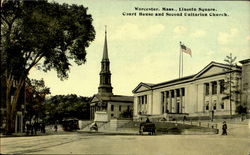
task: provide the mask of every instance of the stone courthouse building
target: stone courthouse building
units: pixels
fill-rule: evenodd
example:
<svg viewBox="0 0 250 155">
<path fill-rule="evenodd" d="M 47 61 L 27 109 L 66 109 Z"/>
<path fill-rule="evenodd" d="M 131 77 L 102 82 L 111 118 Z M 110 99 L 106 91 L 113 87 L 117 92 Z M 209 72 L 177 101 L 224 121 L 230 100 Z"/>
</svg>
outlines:
<svg viewBox="0 0 250 155">
<path fill-rule="evenodd" d="M 98 93 L 94 95 L 93 96 L 90 101 L 90 117 L 91 119 L 95 119 L 95 121 L 107 120 L 108 121 L 112 118 L 119 118 L 122 112 L 131 110 L 131 109 L 133 105 L 133 96 L 115 95 L 114 95 L 112 90 L 113 88 L 111 84 L 111 80 L 110 63 L 108 56 L 107 38 L 107 34 L 105 30 L 105 39 L 104 44 L 103 55 L 101 63 L 100 80 L 99 86 L 98 89 Z M 95 118 L 95 116 L 104 117 L 106 118 Z"/>
<path fill-rule="evenodd" d="M 231 87 L 232 91 L 237 91 L 242 93 L 232 95 L 232 99 L 231 102 L 225 97 L 227 92 L 229 92 L 226 86 L 230 72 L 230 66 L 222 63 L 212 62 L 196 74 L 156 84 L 146 83 L 141 83 L 132 91 L 134 95 L 134 119 L 139 119 L 137 118 L 150 115 L 167 118 L 170 117 L 180 117 L 189 116 L 194 117 L 229 116 L 235 114 L 236 106 L 240 104 L 247 108 L 249 113 L 250 103 L 250 59 L 240 61 L 242 66 L 233 67 L 231 71 L 231 79 L 233 80 L 234 86 Z"/>
</svg>

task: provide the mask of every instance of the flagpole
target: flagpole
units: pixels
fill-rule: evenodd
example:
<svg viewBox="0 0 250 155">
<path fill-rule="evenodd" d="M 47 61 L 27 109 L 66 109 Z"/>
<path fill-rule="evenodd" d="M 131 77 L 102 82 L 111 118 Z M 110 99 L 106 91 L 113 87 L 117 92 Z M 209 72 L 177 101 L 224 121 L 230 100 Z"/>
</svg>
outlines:
<svg viewBox="0 0 250 155">
<path fill-rule="evenodd" d="M 182 68 L 181 66 L 182 70 L 182 76 L 180 77 L 183 77 L 183 52 L 181 52 L 181 55 L 182 59 L 181 57 L 182 63 Z"/>
<path fill-rule="evenodd" d="M 181 41 L 180 43 L 180 48 L 179 61 L 179 79 L 181 76 Z"/>
</svg>

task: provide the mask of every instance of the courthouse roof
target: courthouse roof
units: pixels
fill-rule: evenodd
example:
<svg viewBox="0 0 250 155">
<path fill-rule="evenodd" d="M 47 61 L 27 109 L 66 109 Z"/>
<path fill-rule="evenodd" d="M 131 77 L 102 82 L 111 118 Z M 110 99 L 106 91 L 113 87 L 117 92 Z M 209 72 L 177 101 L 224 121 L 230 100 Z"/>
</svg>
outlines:
<svg viewBox="0 0 250 155">
<path fill-rule="evenodd" d="M 225 74 L 227 71 L 231 66 L 227 64 L 220 63 L 212 61 L 211 63 L 210 63 L 201 70 L 196 74 L 191 75 L 175 79 L 159 83 L 154 84 L 150 84 L 141 82 L 142 83 L 138 84 L 136 88 L 132 91 L 133 93 L 146 91 L 154 89 L 160 88 L 167 85 L 168 86 L 184 83 L 196 80 L 197 79 L 211 76 Z M 208 75 L 204 76 L 205 73 L 213 67 L 221 68 L 219 69 L 221 70 L 225 70 L 225 71 L 218 73 L 210 75 Z M 231 68 L 235 71 L 239 71 L 241 70 L 241 66 L 235 66 Z M 244 60 L 244 62 L 249 61 L 250 61 L 250 59 L 246 59 L 248 60 Z"/>
<path fill-rule="evenodd" d="M 250 61 L 250 59 L 246 59 L 239 61 L 241 64 L 249 63 Z"/>
</svg>

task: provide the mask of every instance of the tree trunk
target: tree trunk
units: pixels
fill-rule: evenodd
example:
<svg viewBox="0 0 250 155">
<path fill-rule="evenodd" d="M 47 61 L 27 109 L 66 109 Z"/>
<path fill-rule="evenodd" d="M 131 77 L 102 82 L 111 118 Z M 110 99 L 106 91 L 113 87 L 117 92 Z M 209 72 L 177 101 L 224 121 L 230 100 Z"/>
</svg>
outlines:
<svg viewBox="0 0 250 155">
<path fill-rule="evenodd" d="M 6 77 L 6 106 L 7 110 L 6 108 L 7 113 L 6 118 L 6 134 L 10 135 L 11 134 L 13 133 L 13 125 L 11 111 L 12 107 L 11 100 L 11 89 L 13 85 L 13 77 L 10 75 Z"/>
<path fill-rule="evenodd" d="M 16 87 L 14 91 L 13 97 L 10 96 L 12 96 L 11 91 L 12 88 L 13 90 L 13 83 L 14 81 L 10 74 L 9 76 L 10 76 L 7 80 L 6 100 L 7 113 L 6 124 L 6 134 L 10 135 L 15 132 L 15 123 L 17 108 L 18 101 L 20 94 L 21 88 L 23 87 L 25 79 L 26 78 L 22 77 L 17 81 Z"/>
</svg>

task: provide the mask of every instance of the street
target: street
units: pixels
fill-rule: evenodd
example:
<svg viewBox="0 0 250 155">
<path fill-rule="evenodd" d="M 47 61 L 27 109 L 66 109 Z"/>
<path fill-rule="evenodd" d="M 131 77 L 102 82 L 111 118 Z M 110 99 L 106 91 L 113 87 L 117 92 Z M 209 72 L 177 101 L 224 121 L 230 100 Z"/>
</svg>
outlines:
<svg viewBox="0 0 250 155">
<path fill-rule="evenodd" d="M 43 136 L 15 137 L 6 137 L 1 139 L 1 153 L 22 154 L 94 154 L 172 154 L 181 154 L 192 155 L 197 154 L 214 155 L 212 154 L 221 155 L 248 155 L 250 152 L 249 129 L 250 129 L 248 125 L 229 125 L 228 136 L 223 136 L 219 134 L 215 135 L 161 135 L 151 136 L 147 135 L 143 136 L 137 135 L 104 135 L 76 132 Z"/>
</svg>

